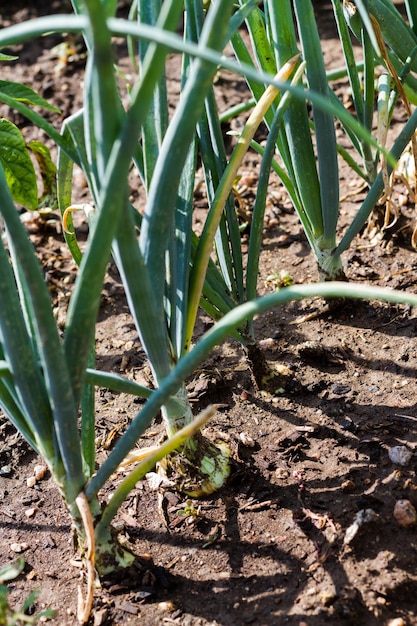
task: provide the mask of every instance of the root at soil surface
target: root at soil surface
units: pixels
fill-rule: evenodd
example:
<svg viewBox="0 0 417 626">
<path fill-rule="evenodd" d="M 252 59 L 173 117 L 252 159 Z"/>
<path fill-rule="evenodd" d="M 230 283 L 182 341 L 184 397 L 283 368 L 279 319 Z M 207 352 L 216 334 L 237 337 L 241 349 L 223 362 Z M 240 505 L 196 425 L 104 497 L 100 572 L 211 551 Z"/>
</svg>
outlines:
<svg viewBox="0 0 417 626">
<path fill-rule="evenodd" d="M 213 443 L 201 434 L 197 433 L 185 445 L 182 450 L 167 457 L 160 464 L 160 469 L 166 476 L 176 490 L 190 497 L 202 497 L 210 495 L 222 487 L 230 475 L 230 462 L 231 451 L 225 442 L 219 441 Z"/>
</svg>

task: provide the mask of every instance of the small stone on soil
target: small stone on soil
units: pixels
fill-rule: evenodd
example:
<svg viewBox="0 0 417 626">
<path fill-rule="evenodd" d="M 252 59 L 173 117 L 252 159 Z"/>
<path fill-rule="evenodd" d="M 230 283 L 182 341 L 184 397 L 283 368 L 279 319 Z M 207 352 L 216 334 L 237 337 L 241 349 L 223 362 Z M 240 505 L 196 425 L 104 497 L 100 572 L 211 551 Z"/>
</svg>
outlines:
<svg viewBox="0 0 417 626">
<path fill-rule="evenodd" d="M 36 481 L 38 481 L 42 480 L 45 476 L 47 472 L 47 468 L 48 469 L 46 465 L 36 465 L 34 468 L 34 474 Z"/>
<path fill-rule="evenodd" d="M 243 432 L 242 431 L 239 435 L 239 437 L 243 445 L 247 447 L 252 448 L 255 446 L 255 442 L 253 438 L 248 435 L 247 433 Z"/>
<path fill-rule="evenodd" d="M 175 604 L 171 601 L 163 601 L 158 603 L 158 609 L 160 609 L 162 611 L 167 611 L 172 612 L 176 610 L 176 608 Z"/>
<path fill-rule="evenodd" d="M 391 461 L 397 465 L 406 466 L 410 463 L 412 456 L 413 458 L 413 453 L 405 446 L 394 446 L 389 450 L 388 454 Z"/>
<path fill-rule="evenodd" d="M 121 602 L 116 601 L 115 604 L 115 608 L 131 615 L 138 615 L 139 611 L 138 607 L 131 603 L 127 601 L 119 601 Z"/>
<path fill-rule="evenodd" d="M 398 524 L 403 527 L 408 527 L 415 524 L 417 520 L 417 513 L 415 508 L 409 500 L 403 499 L 397 501 L 394 508 L 394 516 Z"/>
<path fill-rule="evenodd" d="M 14 552 L 16 553 L 20 553 L 24 551 L 28 548 L 28 544 L 24 542 L 20 543 L 13 543 L 10 545 L 10 549 Z"/>
</svg>

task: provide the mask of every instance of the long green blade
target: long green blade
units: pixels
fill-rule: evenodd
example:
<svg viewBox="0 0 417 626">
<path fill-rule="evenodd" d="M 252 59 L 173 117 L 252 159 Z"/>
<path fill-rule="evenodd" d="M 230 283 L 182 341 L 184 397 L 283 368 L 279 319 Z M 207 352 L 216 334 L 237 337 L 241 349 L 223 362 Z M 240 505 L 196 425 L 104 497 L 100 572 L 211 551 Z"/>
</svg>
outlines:
<svg viewBox="0 0 417 626">
<path fill-rule="evenodd" d="M 160 77 L 155 87 L 153 96 L 145 122 L 142 129 L 142 136 L 144 159 L 145 186 L 148 190 L 164 135 L 168 126 L 168 107 L 166 77 L 164 72 Z M 147 0 L 139 0 L 138 5 L 138 20 L 141 24 L 156 25 L 160 13 L 162 4 L 160 0 L 154 0 L 152 3 Z M 142 39 L 138 41 L 139 61 L 143 61 L 150 44 L 150 43 Z"/>
<path fill-rule="evenodd" d="M 203 109 L 205 96 L 210 88 L 216 69 L 211 63 L 196 59 L 193 63 L 177 109 L 167 131 L 153 175 L 140 236 L 140 245 L 146 266 L 153 279 L 156 302 L 162 308 L 165 288 L 165 263 L 174 221 L 174 211 L 181 174 L 195 130 L 197 122 Z M 222 0 L 212 4 L 207 16 L 198 47 L 204 49 L 223 49 L 227 24 L 227 16 L 231 10 L 232 0 Z"/>
<path fill-rule="evenodd" d="M 287 111 L 285 117 L 285 129 L 290 153 L 294 179 L 305 213 L 310 223 L 313 235 L 318 240 L 324 233 L 320 187 L 316 165 L 316 159 L 313 148 L 306 103 L 298 99 L 294 99 Z M 291 57 L 297 53 L 297 39 L 293 19 L 292 9 L 290 0 L 269 0 L 267 4 L 271 33 L 278 65 L 280 67 Z"/>
<path fill-rule="evenodd" d="M 319 245 L 328 248 L 333 248 L 336 240 L 336 230 L 338 218 L 339 200 L 339 178 L 336 140 L 333 115 L 317 106 L 313 102 L 313 114 L 320 183 L 321 208 L 323 225 L 323 239 Z M 294 5 L 304 58 L 306 62 L 306 71 L 309 88 L 328 98 L 328 84 L 319 34 L 311 0 L 295 0 Z M 306 204 L 306 211 L 310 214 L 310 206 Z"/>
<path fill-rule="evenodd" d="M 24 434 L 28 434 L 36 449 L 42 450 L 47 458 L 53 458 L 54 453 L 52 417 L 45 387 L 43 383 L 38 361 L 32 350 L 32 342 L 26 328 L 9 258 L 4 247 L 2 239 L 0 238 L 0 331 L 2 359 L 6 359 L 8 378 L 2 379 L 0 393 L 1 403 L 9 416 L 14 418 L 18 425 L 22 424 L 25 429 Z M 1 179 L 3 175 L 0 167 L 0 199 L 3 207 L 8 201 L 8 192 L 5 193 L 5 183 Z"/>
<path fill-rule="evenodd" d="M 15 257 L 21 268 L 27 297 L 33 312 L 33 325 L 36 332 L 36 340 L 37 348 L 46 381 L 46 391 L 40 378 L 39 364 L 35 360 L 35 356 L 29 349 L 31 343 L 22 324 L 18 321 L 21 314 L 11 310 L 12 301 L 16 307 L 16 298 L 12 298 L 13 286 L 10 282 L 10 275 L 4 255 L 2 261 L 2 278 L 7 282 L 1 290 L 2 298 L 7 297 L 7 302 L 0 304 L 3 314 L 13 315 L 6 327 L 8 336 L 3 336 L 3 342 L 12 366 L 13 374 L 18 376 L 18 388 L 27 407 L 25 413 L 37 421 L 32 426 L 33 433 L 39 434 L 38 448 L 46 447 L 45 456 L 53 466 L 56 452 L 52 446 L 52 441 L 56 435 L 68 479 L 65 490 L 69 498 L 76 497 L 84 481 L 77 425 L 77 413 L 61 343 L 53 315 L 49 293 L 32 247 L 6 188 L 3 171 L 0 167 L 0 192 L 2 196 L 1 209 Z M 7 350 L 7 343 L 13 339 L 14 343 Z M 27 388 L 32 379 L 33 390 Z M 19 339 L 16 333 L 20 335 L 21 348 L 18 347 Z M 26 368 L 33 372 L 30 376 Z M 39 401 L 39 406 L 31 406 Z M 25 355 L 20 354 L 22 350 L 26 351 Z"/>
<path fill-rule="evenodd" d="M 67 328 L 64 340 L 76 397 L 80 398 L 89 355 L 89 348 L 94 337 L 95 325 L 100 299 L 101 290 L 112 242 L 117 232 L 118 222 L 126 198 L 127 188 L 121 189 L 121 181 L 126 181 L 131 159 L 137 150 L 137 138 L 146 117 L 153 94 L 154 87 L 164 69 L 166 49 L 163 45 L 152 45 L 149 49 L 142 65 L 142 73 L 132 91 L 131 98 L 131 105 L 126 115 L 120 135 L 113 147 L 102 183 L 102 189 L 95 223 L 88 247 L 81 263 L 81 271 L 76 282 L 67 317 Z M 172 1 L 165 4 L 168 15 L 166 23 L 175 29 L 179 12 L 178 2 Z"/>
</svg>

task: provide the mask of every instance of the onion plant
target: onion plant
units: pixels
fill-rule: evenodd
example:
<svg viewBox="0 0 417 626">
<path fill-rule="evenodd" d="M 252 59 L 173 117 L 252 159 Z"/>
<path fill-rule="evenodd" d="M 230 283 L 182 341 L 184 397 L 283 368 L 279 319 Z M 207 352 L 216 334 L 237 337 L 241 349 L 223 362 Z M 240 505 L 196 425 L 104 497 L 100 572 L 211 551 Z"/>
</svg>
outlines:
<svg viewBox="0 0 417 626">
<path fill-rule="evenodd" d="M 209 265 L 200 302 L 204 309 L 216 319 L 235 306 L 256 296 L 264 215 L 271 166 L 285 185 L 297 211 L 318 264 L 320 277 L 327 280 L 344 277 L 341 256 L 364 225 L 383 193 L 387 195 L 389 176 L 396 161 L 414 135 L 417 117 L 412 118 L 391 150 L 391 158 L 384 151 L 387 129 L 397 97 L 404 95 L 398 82 L 392 82 L 385 72 L 379 81 L 378 132 L 372 141 L 375 93 L 374 84 L 376 69 L 371 37 L 362 26 L 365 62 L 360 64 L 355 61 L 346 16 L 340 3 L 335 1 L 333 6 L 346 63 L 338 73 L 347 74 L 354 97 L 356 117 L 349 114 L 329 87 L 330 74 L 324 66 L 320 40 L 311 3 L 283 2 L 265 2 L 263 11 L 254 1 L 242 0 L 230 23 L 228 33 L 237 59 L 243 67 L 251 64 L 260 71 L 274 73 L 298 53 L 300 41 L 302 54 L 297 71 L 293 75 L 293 89 L 282 94 L 264 114 L 269 136 L 264 148 L 252 140 L 252 146 L 263 155 L 250 228 L 247 264 L 243 264 L 238 223 L 233 195 L 229 195 L 221 212 L 215 237 L 218 268 Z M 216 214 L 218 195 L 224 183 L 226 158 L 216 106 L 213 94 L 206 99 L 205 114 L 197 126 L 211 214 Z M 339 208 L 339 184 L 338 153 L 369 187 L 369 192 L 362 206 L 339 242 L 336 236 Z M 247 349 L 259 384 L 265 373 L 262 356 L 257 349 L 252 324 L 246 323 L 239 331 L 238 337 Z M 395 20 L 398 41 L 407 40 L 397 57 L 403 61 L 403 79 L 409 94 L 414 81 L 403 53 L 415 36 L 396 9 Z M 346 149 L 336 143 L 334 119 L 341 123 L 360 159 L 359 164 Z M 263 98 L 264 88 L 257 78 L 245 73 L 254 98 L 247 104 L 249 109 Z M 394 39 L 383 16 L 377 15 L 384 33 L 379 29 L 379 39 L 388 37 L 390 44 Z M 245 23 L 249 33 L 252 51 L 245 44 L 238 27 Z M 191 290 L 197 275 L 201 282 L 204 276 L 197 263 L 191 272 Z M 378 58 L 389 67 L 393 78 L 396 72 L 390 60 L 394 53 Z M 304 100 L 296 88 L 304 73 L 306 88 Z M 312 121 L 310 117 L 308 101 L 312 102 Z M 360 80 L 359 67 L 363 68 L 364 80 Z M 372 29 L 378 30 L 378 22 L 374 20 Z M 204 245 L 204 231 L 199 247 Z M 188 339 L 193 328 L 190 322 Z"/>
<path fill-rule="evenodd" d="M 126 217 L 120 224 L 112 243 L 112 253 L 123 281 L 128 301 L 143 346 L 148 357 L 156 385 L 160 385 L 173 366 L 191 347 L 195 322 L 200 301 L 215 318 L 217 303 L 227 302 L 222 314 L 240 303 L 211 260 L 213 243 L 220 233 L 223 243 L 228 235 L 222 228 L 224 213 L 233 214 L 231 190 L 240 164 L 265 113 L 278 94 L 275 86 L 268 87 L 252 113 L 228 163 L 215 110 L 212 80 L 217 67 L 212 64 L 190 64 L 189 54 L 182 54 L 182 96 L 174 116 L 169 120 L 166 78 L 162 72 L 155 85 L 147 113 L 140 126 L 141 138 L 132 155 L 138 181 L 143 185 L 146 195 L 145 211 L 140 215 L 126 203 Z M 191 495 L 207 494 L 221 486 L 229 472 L 229 452 L 226 446 L 215 446 L 198 434 L 187 443 L 171 471 L 186 477 L 181 488 Z M 89 183 L 95 207 L 100 207 L 100 169 L 94 150 L 89 159 L 84 158 L 90 149 L 88 130 L 94 126 L 95 105 L 92 92 L 87 89 L 85 111 L 66 121 L 64 134 L 73 144 Z M 186 16 L 184 30 L 185 41 L 194 43 L 201 49 L 223 47 L 226 41 L 228 22 L 224 21 L 223 30 L 213 31 L 209 12 L 206 17 L 202 2 L 185 2 Z M 204 161 L 210 208 L 200 239 L 192 234 L 193 195 L 198 152 Z M 162 411 L 168 437 L 194 419 L 184 386 L 177 392 L 175 404 L 163 406 Z M 71 162 L 62 149 L 59 162 L 60 202 L 66 224 L 72 196 L 65 191 L 70 188 Z M 137 6 L 138 26 L 155 27 L 167 6 L 138 1 Z M 138 50 L 139 64 L 143 74 L 153 44 L 139 40 Z M 282 69 L 277 78 L 284 80 L 290 76 L 297 60 L 291 59 Z M 66 226 L 69 246 L 77 260 L 81 257 L 73 235 Z M 229 237 L 237 254 L 241 254 L 239 232 L 237 228 Z M 136 94 L 133 88 L 128 116 L 134 111 Z M 123 115 L 122 105 L 118 100 L 109 107 Z M 97 46 L 93 39 L 86 36 L 87 49 L 95 50 Z M 133 227 L 140 230 L 138 247 Z M 237 335 L 244 342 L 244 330 L 238 329 Z M 78 3 L 74 2 L 75 12 L 82 12 Z"/>
<path fill-rule="evenodd" d="M 82 109 L 66 120 L 60 134 L 15 91 L 0 91 L 0 99 L 16 108 L 51 136 L 59 147 L 58 172 L 58 202 L 63 216 L 67 243 L 79 267 L 61 338 L 40 265 L 14 205 L 3 162 L 0 162 L 0 210 L 5 230 L 0 242 L 0 404 L 5 414 L 47 464 L 64 499 L 86 557 L 89 585 L 85 608 L 79 619 L 86 622 L 91 605 L 95 568 L 102 575 L 130 565 L 135 557 L 119 544 L 110 523 L 130 490 L 159 460 L 181 447 L 180 468 L 188 494 L 209 493 L 223 484 L 228 472 L 228 451 L 196 434 L 214 410 L 210 408 L 194 419 L 184 383 L 213 348 L 229 336 L 243 337 L 242 330 L 254 315 L 291 300 L 312 296 L 378 298 L 417 305 L 417 296 L 337 283 L 291 287 L 258 300 L 236 302 L 231 284 L 225 292 L 222 286 L 231 267 L 225 252 L 220 272 L 209 259 L 214 241 L 219 254 L 230 245 L 239 254 L 229 197 L 238 164 L 253 138 L 256 127 L 275 101 L 270 127 L 274 141 L 285 126 L 290 97 L 278 98 L 281 89 L 304 102 L 305 90 L 290 82 L 299 54 L 290 55 L 277 74 L 228 60 L 221 54 L 229 36 L 235 37 L 245 11 L 232 15 L 233 0 L 213 1 L 205 16 L 202 2 L 185 2 L 187 13 L 183 38 L 176 33 L 183 3 L 173 0 L 151 3 L 138 0 L 137 19 L 115 19 L 116 2 L 109 0 L 73 0 L 74 15 L 49 16 L 1 30 L 0 48 L 46 33 L 74 32 L 83 34 L 88 51 Z M 212 83 L 219 65 L 241 72 L 264 93 L 256 90 L 257 105 L 228 164 L 222 152 L 214 170 L 210 210 L 200 239 L 192 231 L 193 188 L 198 146 L 208 145 L 212 159 L 216 127 Z M 153 391 L 116 374 L 104 374 L 93 367 L 95 327 L 106 268 L 112 257 L 118 266 L 132 315 L 157 386 Z M 101 466 L 97 466 L 95 455 L 94 388 L 100 386 L 143 397 L 144 404 Z M 117 486 L 108 502 L 101 501 L 100 493 L 161 409 L 168 439 L 143 457 Z M 130 38 L 132 48 L 138 43 L 139 73 L 125 110 L 117 87 L 111 37 L 115 34 Z M 72 170 L 74 162 L 84 170 L 91 194 L 91 206 L 87 208 L 90 230 L 85 251 L 82 255 L 72 228 Z M 169 50 L 183 54 L 183 82 L 180 101 L 171 120 L 168 115 L 164 71 Z M 193 330 L 198 302 L 217 310 L 218 322 L 194 344 Z M 143 215 L 130 205 L 128 183 L 132 162 L 147 194 Z M 330 128 L 326 94 L 313 95 L 316 127 Z M 360 124 L 351 123 L 361 137 Z M 204 163 L 207 181 L 209 164 Z M 268 146 L 270 160 L 274 151 Z"/>
<path fill-rule="evenodd" d="M 380 82 L 380 129 L 387 128 L 396 98 L 406 94 L 410 100 L 415 101 L 416 83 L 412 72 L 417 68 L 415 56 L 417 49 L 413 2 L 406 2 L 411 25 L 401 16 L 391 0 L 356 1 L 332 2 L 346 63 L 344 71 L 349 77 L 356 117 L 362 129 L 367 129 L 368 137 L 352 125 L 353 116 L 349 114 L 328 85 L 330 73 L 326 72 L 318 29 L 311 0 L 267 0 L 262 8 L 247 0 L 240 0 L 240 13 L 244 19 L 250 38 L 248 47 L 238 30 L 231 35 L 231 42 L 237 59 L 242 63 L 252 63 L 261 70 L 274 73 L 301 49 L 305 65 L 305 103 L 299 98 L 292 98 L 286 109 L 284 121 L 276 131 L 276 148 L 280 159 L 269 157 L 272 166 L 286 187 L 317 260 L 320 277 L 327 280 L 344 277 L 341 256 L 362 228 L 383 192 L 393 165 L 387 167 L 381 145 L 385 146 L 386 134 L 379 133 L 374 144 L 368 139 L 374 121 L 376 66 L 385 64 L 386 72 Z M 361 207 L 341 239 L 337 240 L 339 205 L 339 184 L 338 153 L 342 154 L 355 173 L 361 176 L 369 187 L 369 191 Z M 390 150 L 394 163 L 413 137 L 417 122 L 417 114 L 410 112 L 410 120 Z M 359 157 L 359 162 L 336 142 L 335 119 L 340 122 Z M 348 22 L 359 36 L 363 53 L 363 80 L 353 54 Z M 262 87 L 250 78 L 248 82 L 255 102 L 260 98 Z M 269 130 L 273 129 L 274 111 L 272 107 L 264 118 Z M 259 190 L 259 207 L 264 205 L 265 189 L 262 184 Z M 263 154 L 262 146 L 254 144 L 255 148 Z M 254 268 L 258 251 L 254 246 Z"/>
<path fill-rule="evenodd" d="M 374 121 L 373 116 L 375 96 L 375 82 L 377 81 L 378 98 L 377 115 L 377 135 L 379 143 L 385 145 L 388 131 L 396 102 L 401 100 L 407 117 L 412 116 L 412 106 L 417 103 L 417 83 L 415 75 L 417 68 L 417 38 L 415 30 L 415 9 L 407 0 L 406 7 L 409 25 L 391 1 L 379 0 L 365 4 L 360 0 L 355 4 L 347 1 L 343 3 L 343 13 L 340 3 L 333 1 L 333 8 L 345 57 L 355 110 L 358 117 L 364 125 L 371 131 Z M 380 206 L 385 207 L 383 229 L 394 224 L 398 215 L 398 210 L 392 200 L 392 184 L 385 166 L 385 161 L 378 151 L 373 154 L 369 146 L 360 142 L 353 142 L 362 158 L 363 166 L 355 169 L 370 188 L 375 180 L 379 169 L 382 173 L 384 184 L 384 192 L 376 210 L 380 213 Z M 362 82 L 354 70 L 352 45 L 348 26 L 362 45 L 364 59 Z M 417 143 L 414 134 L 410 137 L 414 159 L 417 152 Z"/>
</svg>

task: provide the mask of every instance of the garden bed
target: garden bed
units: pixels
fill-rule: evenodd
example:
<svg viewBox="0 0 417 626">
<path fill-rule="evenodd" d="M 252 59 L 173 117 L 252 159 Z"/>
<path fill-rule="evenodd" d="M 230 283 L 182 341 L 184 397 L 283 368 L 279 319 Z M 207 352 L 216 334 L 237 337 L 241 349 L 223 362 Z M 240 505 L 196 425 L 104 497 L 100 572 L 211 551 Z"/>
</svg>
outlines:
<svg viewBox="0 0 417 626">
<path fill-rule="evenodd" d="M 255 386 L 246 356 L 238 343 L 229 342 L 218 348 L 187 383 L 196 411 L 214 402 L 219 408 L 205 431 L 210 437 L 226 439 L 233 452 L 232 474 L 226 488 L 208 500 L 188 501 L 169 490 L 162 500 L 147 481 L 137 485 L 117 517 L 121 537 L 144 559 L 146 574 L 132 584 L 132 579 L 104 582 L 97 591 L 92 620 L 93 624 L 126 624 L 198 626 L 286 625 L 359 624 L 412 624 L 416 622 L 417 562 L 416 526 L 402 527 L 393 515 L 396 502 L 407 498 L 417 507 L 417 447 L 416 336 L 417 317 L 408 307 L 358 301 L 326 310 L 322 302 L 304 301 L 273 310 L 256 320 L 256 335 L 269 362 L 288 368 L 281 385 L 266 391 Z M 10 584 L 10 603 L 18 606 L 33 588 L 41 590 L 36 606 L 57 609 L 53 624 L 76 624 L 77 589 L 80 574 L 73 545 L 69 519 L 52 479 L 47 474 L 29 487 L 28 482 L 41 462 L 8 423 L 2 420 L 0 451 L 0 544 L 1 564 L 23 554 L 26 564 L 23 574 Z M 259 283 L 262 294 L 275 289 L 281 272 L 287 272 L 295 283 L 318 280 L 314 258 L 283 188 L 271 175 Z M 404 201 L 404 227 L 378 242 L 366 233 L 356 239 L 344 259 L 349 281 L 415 291 L 417 271 L 416 253 L 409 245 L 414 210 Z M 110 266 L 97 328 L 98 367 L 149 383 L 145 357 L 138 340 L 115 268 Z M 4 75 L 30 85 L 67 114 L 80 105 L 83 63 L 76 57 L 58 72 L 56 39 L 25 45 L 14 68 L 3 66 Z M 57 316 L 63 316 L 76 269 L 65 246 L 59 221 L 34 219 L 27 222 L 56 305 Z M 135 401 L 106 390 L 97 395 L 98 458 L 102 460 L 139 407 Z M 362 198 L 359 180 L 342 166 L 340 230 L 349 223 Z M 257 184 L 258 157 L 249 154 L 242 168 L 239 191 L 242 211 L 249 216 Z M 328 67 L 340 65 L 341 59 L 329 9 L 324 2 L 320 8 L 320 26 Z M 16 3 L 1 16 L 1 27 L 48 11 L 54 2 Z M 236 78 L 227 73 L 219 75 L 216 88 L 224 109 L 242 98 L 243 88 Z M 413 454 L 405 467 L 393 463 L 388 452 L 396 445 L 406 446 Z M 154 423 L 142 443 L 147 446 L 162 436 L 162 425 Z M 15 113 L 10 117 L 29 137 L 34 130 Z M 88 200 L 81 177 L 75 193 L 79 202 Z M 404 118 L 399 108 L 392 133 L 398 134 Z M 336 90 L 348 106 L 347 86 L 340 82 Z M 212 322 L 202 314 L 198 325 L 204 331 Z M 200 212 L 205 210 L 205 197 L 196 198 Z M 87 226 L 79 224 L 80 238 Z"/>
</svg>

